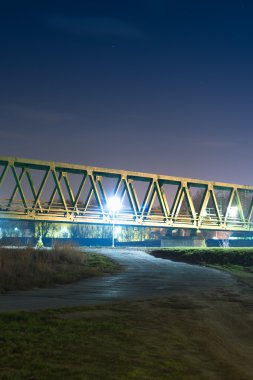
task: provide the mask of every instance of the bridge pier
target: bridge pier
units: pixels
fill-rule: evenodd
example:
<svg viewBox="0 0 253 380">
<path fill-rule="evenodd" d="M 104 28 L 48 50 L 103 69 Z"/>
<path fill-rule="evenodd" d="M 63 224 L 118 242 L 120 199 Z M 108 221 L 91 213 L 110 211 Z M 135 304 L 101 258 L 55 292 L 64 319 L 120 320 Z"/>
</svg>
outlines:
<svg viewBox="0 0 253 380">
<path fill-rule="evenodd" d="M 205 245 L 205 239 L 199 236 L 185 236 L 187 237 L 181 236 L 175 236 L 173 237 L 168 237 L 161 240 L 161 247 L 204 247 Z"/>
</svg>

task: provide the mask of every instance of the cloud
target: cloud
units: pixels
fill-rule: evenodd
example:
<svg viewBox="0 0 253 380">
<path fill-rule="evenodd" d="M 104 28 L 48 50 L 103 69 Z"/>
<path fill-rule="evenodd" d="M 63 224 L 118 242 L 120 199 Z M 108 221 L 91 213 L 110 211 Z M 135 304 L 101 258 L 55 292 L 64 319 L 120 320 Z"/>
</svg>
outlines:
<svg viewBox="0 0 253 380">
<path fill-rule="evenodd" d="M 80 36 L 89 37 L 121 37 L 128 38 L 141 39 L 145 36 L 142 31 L 130 24 L 120 19 L 107 17 L 69 17 L 60 16 L 56 17 L 52 17 L 47 20 L 49 26 L 53 27 L 71 34 L 75 34 Z"/>
</svg>

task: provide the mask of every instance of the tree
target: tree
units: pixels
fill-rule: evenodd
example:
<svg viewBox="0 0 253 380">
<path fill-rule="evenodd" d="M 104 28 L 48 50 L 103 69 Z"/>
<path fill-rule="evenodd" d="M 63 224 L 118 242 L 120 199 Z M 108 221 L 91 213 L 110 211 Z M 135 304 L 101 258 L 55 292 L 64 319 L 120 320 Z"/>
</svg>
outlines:
<svg viewBox="0 0 253 380">
<path fill-rule="evenodd" d="M 59 225 L 56 223 L 54 223 L 43 221 L 39 222 L 36 222 L 35 229 L 35 237 L 43 239 L 47 237 L 51 237 L 54 238 L 56 233 L 59 228 Z"/>
</svg>

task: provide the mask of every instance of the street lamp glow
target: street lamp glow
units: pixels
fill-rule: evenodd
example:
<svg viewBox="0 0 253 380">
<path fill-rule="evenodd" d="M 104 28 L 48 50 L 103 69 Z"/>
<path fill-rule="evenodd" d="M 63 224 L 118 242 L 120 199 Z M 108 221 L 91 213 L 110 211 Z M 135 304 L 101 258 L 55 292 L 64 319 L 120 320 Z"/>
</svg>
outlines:
<svg viewBox="0 0 253 380">
<path fill-rule="evenodd" d="M 121 208 L 121 201 L 118 197 L 114 196 L 114 197 L 109 198 L 107 202 L 107 206 L 110 212 L 114 214 L 114 213 L 118 212 Z"/>
<path fill-rule="evenodd" d="M 112 196 L 114 197 L 109 198 L 107 202 L 107 206 L 109 210 L 109 212 L 112 216 L 112 247 L 114 247 L 115 233 L 114 218 L 116 213 L 120 210 L 122 205 L 121 204 L 121 199 L 116 196 Z"/>
</svg>

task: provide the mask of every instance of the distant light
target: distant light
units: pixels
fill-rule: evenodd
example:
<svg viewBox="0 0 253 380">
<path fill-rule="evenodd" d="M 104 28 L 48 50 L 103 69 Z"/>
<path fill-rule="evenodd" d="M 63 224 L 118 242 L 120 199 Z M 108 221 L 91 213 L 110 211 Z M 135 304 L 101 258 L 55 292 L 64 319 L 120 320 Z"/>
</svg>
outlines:
<svg viewBox="0 0 253 380">
<path fill-rule="evenodd" d="M 59 232 L 59 235 L 65 238 L 67 237 L 68 238 L 70 234 L 68 228 L 64 226 L 62 227 L 61 228 Z"/>
<path fill-rule="evenodd" d="M 67 227 L 61 227 L 61 233 L 63 234 L 67 234 L 69 232 Z"/>
<path fill-rule="evenodd" d="M 107 202 L 107 206 L 110 212 L 114 213 L 118 212 L 121 208 L 122 207 L 120 198 L 115 196 L 110 198 L 109 198 Z"/>
<path fill-rule="evenodd" d="M 236 217 L 238 212 L 238 208 L 235 206 L 231 207 L 230 206 L 229 213 L 229 217 L 234 218 Z"/>
<path fill-rule="evenodd" d="M 115 229 L 115 236 L 117 236 L 121 234 L 122 228 L 121 226 L 116 226 Z"/>
<path fill-rule="evenodd" d="M 15 226 L 14 231 L 18 232 L 16 231 L 20 230 L 16 227 Z"/>
</svg>

